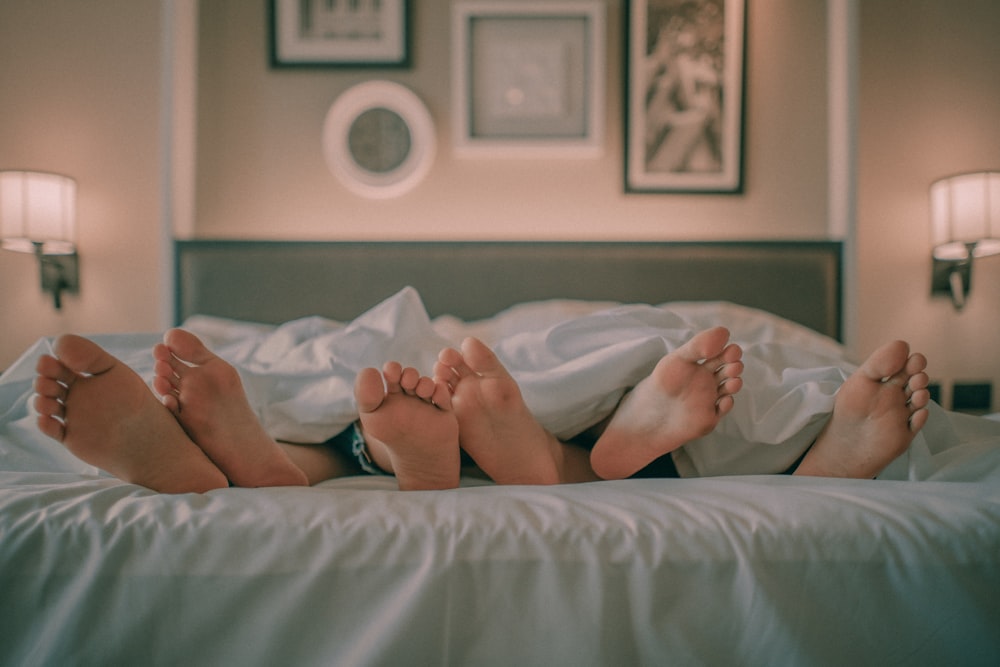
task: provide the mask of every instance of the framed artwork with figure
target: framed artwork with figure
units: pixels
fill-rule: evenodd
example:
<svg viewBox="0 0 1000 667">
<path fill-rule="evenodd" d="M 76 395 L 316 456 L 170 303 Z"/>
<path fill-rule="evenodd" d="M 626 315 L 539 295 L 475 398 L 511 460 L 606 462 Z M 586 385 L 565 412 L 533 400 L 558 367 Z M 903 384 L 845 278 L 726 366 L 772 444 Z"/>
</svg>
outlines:
<svg viewBox="0 0 1000 667">
<path fill-rule="evenodd" d="M 626 16 L 625 192 L 740 193 L 743 185 L 743 142 L 745 31 L 745 0 L 628 0 Z"/>
</svg>

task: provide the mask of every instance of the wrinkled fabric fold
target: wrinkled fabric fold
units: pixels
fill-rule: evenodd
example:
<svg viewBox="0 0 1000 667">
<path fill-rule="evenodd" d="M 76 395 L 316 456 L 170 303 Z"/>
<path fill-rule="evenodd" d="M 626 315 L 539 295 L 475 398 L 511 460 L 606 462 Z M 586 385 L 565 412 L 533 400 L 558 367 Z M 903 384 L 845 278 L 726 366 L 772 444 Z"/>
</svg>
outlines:
<svg viewBox="0 0 1000 667">
<path fill-rule="evenodd" d="M 431 321 L 416 291 L 408 287 L 345 325 L 313 317 L 287 323 L 262 336 L 256 332 L 252 346 L 242 336 L 228 342 L 211 327 L 192 320 L 188 328 L 211 335 L 219 353 L 239 367 L 250 399 L 266 428 L 276 438 L 296 442 L 320 442 L 343 430 L 358 416 L 351 389 L 358 370 L 394 359 L 430 375 L 439 350 L 473 333 L 487 339 L 519 384 L 526 402 L 540 423 L 561 438 L 569 438 L 610 415 L 626 391 L 648 375 L 658 360 L 690 339 L 696 332 L 718 325 L 727 326 L 744 350 L 744 389 L 738 396 L 733 410 L 710 435 L 690 443 L 674 455 L 682 476 L 783 472 L 801 456 L 819 432 L 833 407 L 834 395 L 854 368 L 841 347 L 826 337 L 761 311 L 725 303 L 683 303 L 658 305 L 595 305 L 591 310 L 578 302 L 525 305 L 478 323 L 462 323 L 450 318 Z M 890 473 L 900 478 L 927 473 L 914 469 L 906 456 Z M 925 450 L 913 460 L 927 461 L 926 445 L 919 437 L 914 446 Z"/>
</svg>

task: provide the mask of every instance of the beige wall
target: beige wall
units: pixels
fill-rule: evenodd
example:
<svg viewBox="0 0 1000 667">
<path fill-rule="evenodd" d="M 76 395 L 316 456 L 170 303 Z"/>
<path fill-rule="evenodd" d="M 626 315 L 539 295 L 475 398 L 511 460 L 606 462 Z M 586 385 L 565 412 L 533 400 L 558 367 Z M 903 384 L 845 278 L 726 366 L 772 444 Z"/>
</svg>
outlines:
<svg viewBox="0 0 1000 667">
<path fill-rule="evenodd" d="M 621 1 L 608 2 L 607 134 L 603 159 L 531 162 L 453 158 L 449 138 L 449 2 L 418 2 L 413 69 L 401 71 L 278 71 L 267 68 L 264 3 L 216 0 L 201 3 L 196 232 L 197 236 L 321 238 L 823 238 L 826 234 L 826 3 L 819 0 L 765 0 L 750 3 L 749 30 L 746 193 L 739 196 L 623 195 L 621 184 Z M 160 3 L 155 0 L 4 0 L 0 9 L 0 168 L 48 169 L 79 179 L 82 294 L 68 298 L 59 315 L 37 288 L 36 267 L 30 257 L 0 252 L 0 367 L 6 365 L 35 338 L 62 330 L 127 331 L 162 327 L 160 212 Z M 1000 356 L 989 346 L 1000 327 L 1000 259 L 977 265 L 969 307 L 958 315 L 945 300 L 930 299 L 926 188 L 932 179 L 955 170 L 1000 166 L 998 85 L 1000 4 L 987 0 L 865 0 L 858 3 L 861 32 L 858 209 L 858 353 L 866 353 L 887 337 L 907 337 L 929 352 L 935 377 L 1000 380 Z M 320 153 L 320 127 L 328 106 L 347 86 L 375 76 L 407 84 L 424 99 L 437 123 L 440 154 L 432 172 L 420 188 L 397 200 L 373 203 L 350 194 L 327 172 Z"/>
<path fill-rule="evenodd" d="M 61 313 L 54 310 L 50 298 L 40 291 L 37 264 L 32 256 L 0 251 L 0 369 L 41 336 L 68 330 L 85 332 L 151 330 L 159 328 L 160 241 L 159 236 L 159 169 L 160 8 L 155 0 L 101 0 L 97 3 L 60 0 L 4 0 L 0 5 L 0 169 L 28 169 L 58 172 L 74 177 L 78 183 L 78 216 L 82 292 L 78 295 L 66 295 Z"/>
<path fill-rule="evenodd" d="M 1000 329 L 1000 257 L 988 258 L 975 266 L 969 303 L 963 312 L 956 313 L 947 299 L 929 297 L 930 248 L 928 186 L 936 178 L 964 171 L 1000 167 L 1000 4 L 992 0 L 922 0 L 918 2 L 864 0 L 860 3 L 861 47 L 858 183 L 858 252 L 860 348 L 866 351 L 889 338 L 906 338 L 929 354 L 931 375 L 944 382 L 946 391 L 953 379 L 1000 381 L 1000 351 L 997 346 Z M 1000 410 L 1000 400 L 994 388 L 994 410 Z"/>
<path fill-rule="evenodd" d="M 746 192 L 741 196 L 624 195 L 622 184 L 622 1 L 607 2 L 606 141 L 603 159 L 460 159 L 453 156 L 450 134 L 450 2 L 419 2 L 416 14 L 414 66 L 406 71 L 325 70 L 295 71 L 268 69 L 266 51 L 265 15 L 257 5 L 240 0 L 201 2 L 201 29 L 196 233 L 201 236 L 324 238 L 584 238 L 645 239 L 786 237 L 819 238 L 826 236 L 826 92 L 825 3 L 778 0 L 750 3 L 749 28 Z M 346 190 L 325 167 L 319 144 L 325 113 L 339 94 L 357 81 L 382 77 L 405 84 L 421 96 L 434 118 L 438 137 L 437 161 L 427 179 L 412 192 L 391 201 L 369 201 Z"/>
</svg>

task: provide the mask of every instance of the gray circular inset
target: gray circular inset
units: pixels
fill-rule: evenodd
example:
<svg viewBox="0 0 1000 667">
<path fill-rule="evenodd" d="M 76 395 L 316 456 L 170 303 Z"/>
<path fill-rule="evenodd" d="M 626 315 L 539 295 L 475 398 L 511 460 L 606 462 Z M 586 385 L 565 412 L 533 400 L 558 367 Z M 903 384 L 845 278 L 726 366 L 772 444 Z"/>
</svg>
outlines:
<svg viewBox="0 0 1000 667">
<path fill-rule="evenodd" d="M 383 107 L 375 107 L 362 112 L 352 123 L 348 132 L 348 140 L 349 152 L 356 163 L 365 170 L 379 174 L 389 173 L 401 166 L 411 151 L 411 134 L 406 122 L 398 113 Z"/>
<path fill-rule="evenodd" d="M 376 80 L 358 84 L 343 92 L 331 106 L 324 121 L 322 141 L 324 158 L 331 171 L 346 186 L 358 195 L 375 198 L 396 197 L 409 191 L 427 175 L 433 162 L 436 144 L 433 121 L 425 106 L 413 92 L 401 85 L 392 82 Z"/>
</svg>

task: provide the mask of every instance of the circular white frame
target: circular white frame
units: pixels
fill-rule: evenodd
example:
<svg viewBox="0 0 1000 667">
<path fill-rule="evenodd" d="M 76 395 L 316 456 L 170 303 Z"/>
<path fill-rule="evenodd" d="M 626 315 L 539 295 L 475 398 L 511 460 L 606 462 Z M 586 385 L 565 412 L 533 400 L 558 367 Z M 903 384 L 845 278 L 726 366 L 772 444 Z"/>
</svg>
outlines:
<svg viewBox="0 0 1000 667">
<path fill-rule="evenodd" d="M 426 175 L 433 163 L 436 146 L 435 130 L 432 118 L 426 107 L 414 93 L 402 85 L 387 81 L 368 81 L 349 88 L 336 99 L 327 113 L 323 129 L 322 142 L 324 158 L 331 171 L 344 185 L 357 194 L 371 198 L 389 198 L 401 195 L 415 187 Z M 383 173 L 373 172 L 363 167 L 354 159 L 349 146 L 349 132 L 356 119 L 365 112 L 380 108 L 389 110 L 401 118 L 409 130 L 411 142 L 410 151 L 397 168 Z"/>
</svg>

